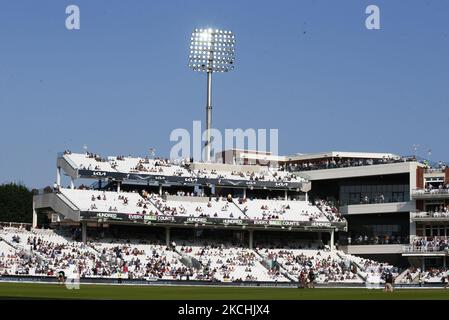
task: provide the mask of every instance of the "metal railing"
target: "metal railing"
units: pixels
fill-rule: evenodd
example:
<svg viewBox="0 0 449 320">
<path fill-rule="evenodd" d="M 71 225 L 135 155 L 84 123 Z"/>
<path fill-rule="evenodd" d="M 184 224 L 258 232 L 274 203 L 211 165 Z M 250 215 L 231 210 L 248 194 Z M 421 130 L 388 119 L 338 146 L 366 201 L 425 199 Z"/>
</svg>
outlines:
<svg viewBox="0 0 449 320">
<path fill-rule="evenodd" d="M 405 194 L 404 197 L 394 197 L 396 198 L 385 197 L 383 200 L 379 198 L 373 198 L 366 200 L 364 199 L 360 200 L 356 200 L 342 201 L 340 206 L 357 205 L 380 204 L 389 204 L 406 202 L 410 201 L 409 198 L 408 194 Z"/>
<path fill-rule="evenodd" d="M 449 236 L 413 236 L 412 239 L 412 241 L 420 240 L 433 241 L 438 240 L 442 240 L 444 241 L 449 240 Z"/>
<path fill-rule="evenodd" d="M 446 169 L 445 167 L 443 168 L 428 168 L 424 169 L 424 173 L 444 173 Z"/>
<path fill-rule="evenodd" d="M 19 222 L 14 222 L 0 221 L 0 228 L 3 227 L 8 227 L 21 228 L 30 229 L 32 225 L 31 223 Z"/>
<path fill-rule="evenodd" d="M 431 189 L 419 188 L 417 189 L 413 189 L 412 191 L 412 195 L 444 195 L 448 194 L 449 196 L 449 189 L 445 188 L 439 189 Z"/>
<path fill-rule="evenodd" d="M 363 235 L 361 239 L 360 236 L 356 236 L 349 238 L 338 238 L 338 244 L 343 246 L 356 245 L 391 245 L 408 244 L 410 239 L 409 240 L 409 236 L 396 236 L 392 239 L 391 236 L 383 235 L 376 236 L 371 236 L 366 239 Z"/>
<path fill-rule="evenodd" d="M 447 253 L 449 252 L 449 248 L 446 246 L 441 246 L 443 245 L 438 246 L 420 245 L 405 245 L 407 246 L 403 246 L 403 253 L 433 253 L 431 252 L 440 253 Z"/>
<path fill-rule="evenodd" d="M 411 218 L 448 218 L 449 220 L 449 212 L 430 212 L 419 211 L 415 212 L 411 212 L 410 214 Z"/>
<path fill-rule="evenodd" d="M 315 161 L 309 160 L 304 160 L 299 164 L 295 166 L 287 166 L 287 171 L 297 172 L 312 171 L 317 170 L 338 169 L 352 167 L 359 167 L 380 165 L 400 163 L 413 162 L 418 162 L 414 157 L 384 158 L 383 159 L 377 158 L 357 158 L 357 159 L 345 157 L 341 158 L 337 156 L 330 156 L 324 160 Z M 332 159 L 336 160 L 333 163 Z"/>
</svg>

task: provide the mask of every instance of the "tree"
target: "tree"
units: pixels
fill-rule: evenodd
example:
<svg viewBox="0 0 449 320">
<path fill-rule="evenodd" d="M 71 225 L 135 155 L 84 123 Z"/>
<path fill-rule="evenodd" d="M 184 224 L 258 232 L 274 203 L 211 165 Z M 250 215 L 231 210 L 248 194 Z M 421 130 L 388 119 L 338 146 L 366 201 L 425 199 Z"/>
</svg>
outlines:
<svg viewBox="0 0 449 320">
<path fill-rule="evenodd" d="M 32 205 L 33 191 L 29 190 L 26 186 L 20 184 L 12 183 L 9 183 L 0 185 L 0 221 L 5 222 L 15 222 L 32 223 Z"/>
</svg>

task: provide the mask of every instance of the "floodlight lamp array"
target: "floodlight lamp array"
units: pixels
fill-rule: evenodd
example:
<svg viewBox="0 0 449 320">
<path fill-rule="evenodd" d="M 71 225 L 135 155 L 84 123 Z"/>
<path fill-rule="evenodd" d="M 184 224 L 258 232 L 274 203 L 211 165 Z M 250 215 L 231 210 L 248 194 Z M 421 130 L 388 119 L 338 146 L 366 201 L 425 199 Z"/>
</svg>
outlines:
<svg viewBox="0 0 449 320">
<path fill-rule="evenodd" d="M 222 30 L 208 28 L 210 29 L 196 29 L 192 32 L 190 44 L 189 66 L 192 70 L 202 72 L 226 72 L 234 70 L 235 52 L 235 37 L 231 31 Z"/>
</svg>

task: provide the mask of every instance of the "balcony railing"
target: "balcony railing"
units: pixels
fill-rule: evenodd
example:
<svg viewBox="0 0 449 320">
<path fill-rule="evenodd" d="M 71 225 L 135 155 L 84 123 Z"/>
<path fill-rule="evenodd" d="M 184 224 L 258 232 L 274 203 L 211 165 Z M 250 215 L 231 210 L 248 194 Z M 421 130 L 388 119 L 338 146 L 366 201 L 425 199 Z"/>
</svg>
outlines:
<svg viewBox="0 0 449 320">
<path fill-rule="evenodd" d="M 446 167 L 442 167 L 444 168 L 428 168 L 424 169 L 424 173 L 444 173 L 446 169 Z"/>
<path fill-rule="evenodd" d="M 449 253 L 449 236 L 414 236 L 411 242 L 413 244 L 405 245 L 403 247 L 403 253 Z"/>
<path fill-rule="evenodd" d="M 411 212 L 411 218 L 437 218 L 439 219 L 444 218 L 448 218 L 449 220 L 449 212 Z"/>
<path fill-rule="evenodd" d="M 409 236 L 398 236 L 392 237 L 390 236 L 381 235 L 377 236 L 365 237 L 355 236 L 351 238 L 342 237 L 338 239 L 338 244 L 346 246 L 349 245 L 386 245 L 409 244 Z"/>
<path fill-rule="evenodd" d="M 447 247 L 443 246 L 434 246 L 430 245 L 422 246 L 424 245 L 419 246 L 413 245 L 406 245 L 404 246 L 403 247 L 403 253 L 448 253 L 449 249 Z"/>
<path fill-rule="evenodd" d="M 3 228 L 9 227 L 18 228 L 23 228 L 28 230 L 30 229 L 32 225 L 31 223 L 13 222 L 4 222 L 0 221 L 0 229 Z"/>
<path fill-rule="evenodd" d="M 356 205 L 378 204 L 383 204 L 400 203 L 410 201 L 408 194 L 405 194 L 404 197 L 387 197 L 381 198 L 377 197 L 366 199 L 357 200 L 341 201 L 341 206 Z"/>
<path fill-rule="evenodd" d="M 422 188 L 420 189 L 416 189 L 412 190 L 412 195 L 415 196 L 419 196 L 426 195 L 424 196 L 443 195 L 449 195 L 449 190 L 448 188 L 436 189 L 426 189 Z"/>
<path fill-rule="evenodd" d="M 431 241 L 447 241 L 449 240 L 449 236 L 415 236 L 411 239 L 414 241 L 422 240 Z"/>
</svg>

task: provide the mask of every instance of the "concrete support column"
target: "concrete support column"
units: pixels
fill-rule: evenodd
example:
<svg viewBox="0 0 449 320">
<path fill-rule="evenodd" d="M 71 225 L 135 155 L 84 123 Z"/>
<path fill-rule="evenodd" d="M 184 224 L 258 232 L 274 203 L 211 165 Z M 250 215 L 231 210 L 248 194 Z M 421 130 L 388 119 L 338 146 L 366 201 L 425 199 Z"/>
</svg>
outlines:
<svg viewBox="0 0 449 320">
<path fill-rule="evenodd" d="M 165 230 L 166 246 L 169 247 L 170 245 L 170 227 L 166 227 Z"/>
<path fill-rule="evenodd" d="M 422 270 L 424 273 L 425 269 L 425 259 L 426 258 L 422 257 Z"/>
<path fill-rule="evenodd" d="M 117 193 L 120 193 L 121 189 L 121 181 L 117 181 Z"/>
<path fill-rule="evenodd" d="M 37 228 L 37 213 L 35 207 L 35 203 L 33 200 L 32 207 L 32 229 Z"/>
<path fill-rule="evenodd" d="M 81 223 L 82 229 L 82 241 L 83 243 L 87 243 L 87 222 L 83 222 Z"/>
<path fill-rule="evenodd" d="M 249 249 L 251 249 L 252 251 L 253 247 L 253 237 L 254 231 L 252 230 L 248 230 L 249 234 Z"/>
<path fill-rule="evenodd" d="M 305 196 L 305 201 L 308 202 L 309 201 L 308 197 L 308 193 L 306 191 Z"/>
<path fill-rule="evenodd" d="M 59 188 L 61 185 L 61 168 L 59 167 L 57 167 L 56 174 L 56 183 Z"/>
<path fill-rule="evenodd" d="M 409 233 L 409 238 L 410 244 L 412 243 L 413 239 L 416 235 L 416 222 L 412 221 L 411 220 L 410 218 L 409 228 L 410 232 Z M 411 213 L 410 214 L 411 216 Z"/>
<path fill-rule="evenodd" d="M 243 198 L 245 199 L 247 196 L 247 190 L 245 187 L 243 190 Z"/>
<path fill-rule="evenodd" d="M 163 192 L 162 188 L 162 185 L 160 185 L 159 188 L 159 195 L 162 196 L 162 190 Z"/>
<path fill-rule="evenodd" d="M 443 268 L 446 269 L 446 256 L 443 256 Z"/>
<path fill-rule="evenodd" d="M 335 231 L 333 229 L 330 233 L 330 239 L 329 243 L 330 251 L 332 252 L 334 249 L 334 235 Z"/>
<path fill-rule="evenodd" d="M 285 200 L 288 200 L 288 192 L 286 189 L 284 193 Z"/>
<path fill-rule="evenodd" d="M 75 178 L 71 177 L 70 186 L 71 189 L 74 189 L 74 179 Z"/>
</svg>

